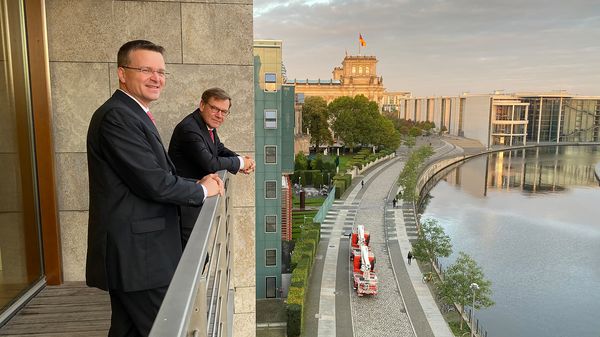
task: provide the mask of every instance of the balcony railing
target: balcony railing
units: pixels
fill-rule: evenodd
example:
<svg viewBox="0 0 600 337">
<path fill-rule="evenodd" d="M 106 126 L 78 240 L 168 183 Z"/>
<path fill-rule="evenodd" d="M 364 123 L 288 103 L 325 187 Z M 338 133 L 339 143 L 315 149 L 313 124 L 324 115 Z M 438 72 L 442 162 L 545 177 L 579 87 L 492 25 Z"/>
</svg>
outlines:
<svg viewBox="0 0 600 337">
<path fill-rule="evenodd" d="M 151 331 L 150 337 L 221 336 L 232 336 L 233 314 L 233 288 L 231 283 L 232 271 L 232 251 L 231 228 L 229 208 L 231 206 L 229 196 L 229 174 L 225 171 L 220 171 L 219 175 L 225 183 L 225 195 L 206 199 L 163 302 Z"/>
</svg>

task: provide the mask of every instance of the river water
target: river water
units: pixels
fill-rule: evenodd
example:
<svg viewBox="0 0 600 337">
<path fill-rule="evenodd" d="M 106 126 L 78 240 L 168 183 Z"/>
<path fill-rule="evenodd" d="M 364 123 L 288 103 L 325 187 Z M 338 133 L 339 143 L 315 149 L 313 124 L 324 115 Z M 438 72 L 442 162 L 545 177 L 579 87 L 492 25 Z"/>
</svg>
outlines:
<svg viewBox="0 0 600 337">
<path fill-rule="evenodd" d="M 477 157 L 449 172 L 430 192 L 430 198 L 425 207 L 421 218 L 436 218 L 453 241 L 453 254 L 442 262 L 446 267 L 452 263 L 460 251 L 466 252 L 483 268 L 486 278 L 492 281 L 493 300 L 497 303 L 493 307 L 476 311 L 475 315 L 490 337 L 600 337 L 600 187 L 594 175 L 594 165 L 600 161 L 600 146 L 561 146 L 509 151 Z"/>
</svg>

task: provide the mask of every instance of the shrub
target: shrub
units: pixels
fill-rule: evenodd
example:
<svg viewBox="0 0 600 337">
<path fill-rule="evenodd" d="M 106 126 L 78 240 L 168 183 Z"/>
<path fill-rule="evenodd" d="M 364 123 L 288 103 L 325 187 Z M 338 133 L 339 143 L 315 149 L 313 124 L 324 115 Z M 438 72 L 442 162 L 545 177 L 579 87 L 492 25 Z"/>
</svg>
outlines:
<svg viewBox="0 0 600 337">
<path fill-rule="evenodd" d="M 303 331 L 303 319 L 304 297 L 304 288 L 295 287 L 291 286 L 289 289 L 287 303 L 287 312 L 288 316 L 287 327 L 287 335 L 296 337 L 301 335 Z"/>
<path fill-rule="evenodd" d="M 307 158 L 304 154 L 303 152 L 300 152 L 296 155 L 295 160 L 295 170 L 304 170 L 308 169 L 308 162 Z"/>
<path fill-rule="evenodd" d="M 335 198 L 337 199 L 341 198 L 341 197 L 345 191 L 345 185 L 344 180 L 338 179 L 339 180 L 334 180 L 334 182 L 333 183 L 336 189 L 335 192 Z"/>
<path fill-rule="evenodd" d="M 312 174 L 312 185 L 316 187 L 319 186 L 321 186 L 323 183 L 323 174 L 319 171 L 313 171 Z"/>
</svg>

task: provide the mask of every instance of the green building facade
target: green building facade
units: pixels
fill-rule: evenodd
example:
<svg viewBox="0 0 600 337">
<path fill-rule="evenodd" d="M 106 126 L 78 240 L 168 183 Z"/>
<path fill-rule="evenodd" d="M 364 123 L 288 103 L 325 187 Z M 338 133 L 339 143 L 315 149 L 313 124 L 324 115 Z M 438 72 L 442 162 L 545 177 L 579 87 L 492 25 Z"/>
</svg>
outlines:
<svg viewBox="0 0 600 337">
<path fill-rule="evenodd" d="M 294 87 L 285 85 L 282 76 L 281 41 L 269 40 L 255 40 L 254 45 L 255 122 L 256 165 L 255 179 L 256 221 L 256 299 L 280 297 L 282 286 L 282 194 L 286 179 L 285 175 L 293 173 L 294 155 Z"/>
</svg>

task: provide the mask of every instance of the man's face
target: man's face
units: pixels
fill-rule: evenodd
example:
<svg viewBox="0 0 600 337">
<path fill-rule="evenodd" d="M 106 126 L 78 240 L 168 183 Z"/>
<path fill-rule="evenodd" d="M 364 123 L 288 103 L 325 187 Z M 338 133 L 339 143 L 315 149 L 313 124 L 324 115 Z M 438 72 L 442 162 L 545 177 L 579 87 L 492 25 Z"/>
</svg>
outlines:
<svg viewBox="0 0 600 337">
<path fill-rule="evenodd" d="M 200 114 L 202 118 L 209 128 L 218 128 L 224 121 L 227 114 L 223 111 L 228 111 L 230 106 L 230 101 L 226 99 L 224 100 L 218 99 L 213 97 L 213 98 L 208 99 L 208 103 L 201 100 L 200 105 Z"/>
<path fill-rule="evenodd" d="M 165 68 L 164 58 L 161 53 L 147 50 L 137 50 L 130 52 L 128 68 L 118 67 L 118 75 L 120 83 L 120 88 L 136 98 L 139 102 L 148 107 L 151 102 L 158 99 L 162 90 L 165 85 L 165 77 L 160 75 L 157 71 L 164 72 Z M 151 73 L 145 74 L 137 69 L 151 70 Z"/>
</svg>

